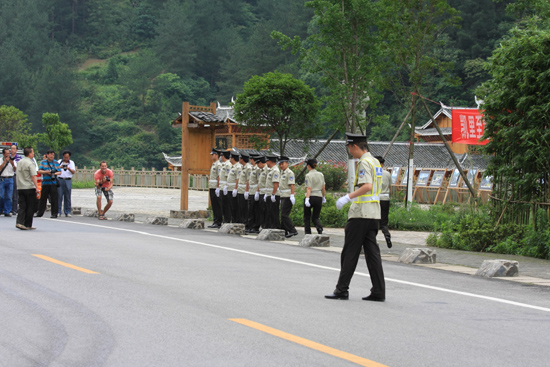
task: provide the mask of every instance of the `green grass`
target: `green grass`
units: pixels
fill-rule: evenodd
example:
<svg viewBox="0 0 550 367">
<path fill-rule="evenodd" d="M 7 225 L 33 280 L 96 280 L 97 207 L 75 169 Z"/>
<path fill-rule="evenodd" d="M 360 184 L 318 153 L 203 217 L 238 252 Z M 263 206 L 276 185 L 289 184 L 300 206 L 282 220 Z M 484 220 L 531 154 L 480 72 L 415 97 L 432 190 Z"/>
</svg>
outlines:
<svg viewBox="0 0 550 367">
<path fill-rule="evenodd" d="M 94 181 L 85 181 L 83 182 L 73 181 L 72 186 L 73 189 L 78 189 L 91 188 L 95 188 L 95 186 Z"/>
</svg>

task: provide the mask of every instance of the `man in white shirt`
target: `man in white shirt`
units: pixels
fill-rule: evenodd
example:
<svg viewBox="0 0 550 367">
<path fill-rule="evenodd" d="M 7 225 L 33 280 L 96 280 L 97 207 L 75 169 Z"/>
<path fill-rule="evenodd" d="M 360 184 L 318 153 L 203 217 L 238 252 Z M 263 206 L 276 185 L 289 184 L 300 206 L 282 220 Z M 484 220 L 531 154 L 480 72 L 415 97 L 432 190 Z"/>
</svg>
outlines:
<svg viewBox="0 0 550 367">
<path fill-rule="evenodd" d="M 62 152 L 62 157 L 58 162 L 61 168 L 61 173 L 58 177 L 59 186 L 58 189 L 58 216 L 61 216 L 62 206 L 64 200 L 64 206 L 63 211 L 66 217 L 71 217 L 71 213 L 72 209 L 71 204 L 72 177 L 76 170 L 74 162 L 70 159 L 71 155 L 70 151 L 67 150 Z"/>
<path fill-rule="evenodd" d="M 10 157 L 10 151 L 7 147 L 2 150 L 2 159 L 0 163 L 0 214 L 3 213 L 7 217 L 11 217 L 12 205 L 13 189 L 13 185 L 14 175 L 16 170 L 17 164 L 15 160 Z"/>
</svg>

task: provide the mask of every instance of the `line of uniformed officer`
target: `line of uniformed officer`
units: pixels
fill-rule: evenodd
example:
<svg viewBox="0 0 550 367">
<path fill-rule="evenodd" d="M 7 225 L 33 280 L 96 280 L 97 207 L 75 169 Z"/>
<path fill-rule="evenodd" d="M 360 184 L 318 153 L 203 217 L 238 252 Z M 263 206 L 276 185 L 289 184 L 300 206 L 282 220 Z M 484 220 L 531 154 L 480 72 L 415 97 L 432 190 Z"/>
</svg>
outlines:
<svg viewBox="0 0 550 367">
<path fill-rule="evenodd" d="M 213 224 L 208 227 L 212 228 L 220 228 L 223 221 L 223 217 L 222 210 L 221 201 L 219 193 L 219 179 L 220 167 L 222 164 L 219 159 L 220 153 L 219 151 L 213 148 L 210 154 L 211 155 L 212 165 L 210 170 L 209 181 L 208 183 L 209 187 L 209 195 L 213 213 Z"/>
</svg>

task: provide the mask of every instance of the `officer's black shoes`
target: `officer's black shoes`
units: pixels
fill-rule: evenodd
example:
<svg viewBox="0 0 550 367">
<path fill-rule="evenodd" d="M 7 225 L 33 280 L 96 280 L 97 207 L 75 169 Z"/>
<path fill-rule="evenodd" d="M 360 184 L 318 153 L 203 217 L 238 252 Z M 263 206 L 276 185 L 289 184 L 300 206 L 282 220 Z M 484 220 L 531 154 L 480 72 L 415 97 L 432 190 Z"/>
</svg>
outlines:
<svg viewBox="0 0 550 367">
<path fill-rule="evenodd" d="M 385 298 L 381 297 L 378 297 L 371 294 L 372 295 L 367 296 L 362 298 L 362 300 L 368 301 L 383 302 L 385 301 Z"/>
<path fill-rule="evenodd" d="M 252 229 L 247 233 L 252 234 L 259 234 L 260 232 L 260 231 L 256 229 Z"/>
<path fill-rule="evenodd" d="M 317 232 L 320 236 L 323 232 L 322 230 L 317 230 Z"/>
<path fill-rule="evenodd" d="M 348 300 L 349 298 L 349 292 L 347 291 L 343 292 L 339 292 L 335 291 L 334 293 L 329 295 L 325 295 L 325 298 L 328 299 L 335 299 Z"/>
<path fill-rule="evenodd" d="M 207 227 L 210 228 L 217 229 L 221 227 L 219 224 L 215 224 L 215 223 Z"/>
<path fill-rule="evenodd" d="M 289 233 L 285 234 L 285 238 L 289 238 L 297 235 L 299 234 L 296 232 L 292 232 L 294 233 Z"/>
<path fill-rule="evenodd" d="M 49 218 L 56 219 L 57 217 L 57 215 L 53 215 Z"/>
</svg>

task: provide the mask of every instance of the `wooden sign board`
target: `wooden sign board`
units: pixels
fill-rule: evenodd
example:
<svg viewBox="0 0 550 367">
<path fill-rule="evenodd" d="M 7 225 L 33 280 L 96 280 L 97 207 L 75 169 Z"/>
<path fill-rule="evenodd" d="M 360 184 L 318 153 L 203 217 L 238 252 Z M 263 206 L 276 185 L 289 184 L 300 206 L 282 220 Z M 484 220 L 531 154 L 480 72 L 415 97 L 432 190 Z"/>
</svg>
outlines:
<svg viewBox="0 0 550 367">
<path fill-rule="evenodd" d="M 432 171 L 422 170 L 419 174 L 416 183 L 417 186 L 427 186 L 428 183 L 431 175 Z"/>
<path fill-rule="evenodd" d="M 449 183 L 449 187 L 458 187 L 458 184 L 461 177 L 460 172 L 458 168 L 455 168 L 455 169 L 452 174 Z"/>
<path fill-rule="evenodd" d="M 445 176 L 446 171 L 435 171 L 432 177 L 432 179 L 429 186 L 432 187 L 441 187 L 442 184 Z"/>
</svg>

